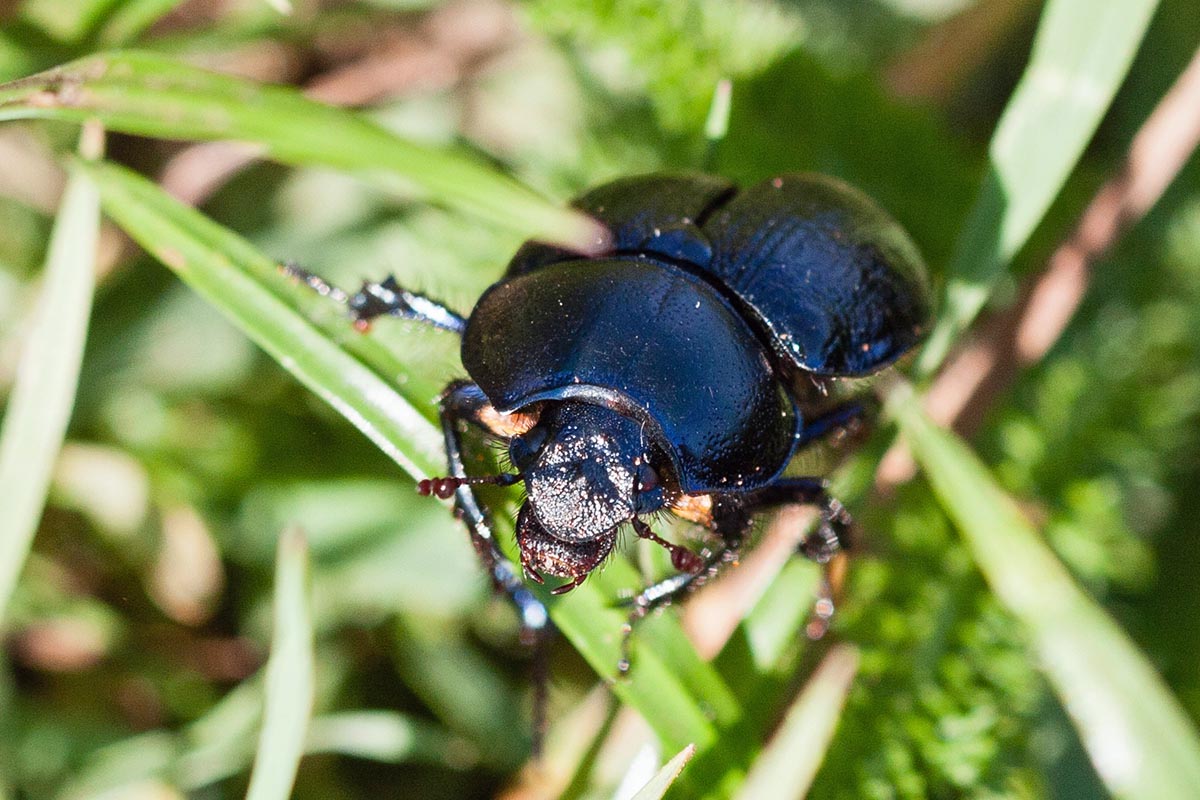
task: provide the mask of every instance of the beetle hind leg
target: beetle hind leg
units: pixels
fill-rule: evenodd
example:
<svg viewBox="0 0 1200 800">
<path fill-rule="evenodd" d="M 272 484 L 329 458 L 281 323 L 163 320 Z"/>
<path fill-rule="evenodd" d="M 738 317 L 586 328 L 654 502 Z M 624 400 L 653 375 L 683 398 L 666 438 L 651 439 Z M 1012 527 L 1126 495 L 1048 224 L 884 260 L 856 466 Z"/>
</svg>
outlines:
<svg viewBox="0 0 1200 800">
<path fill-rule="evenodd" d="M 350 294 L 329 283 L 319 276 L 291 262 L 282 265 L 281 270 L 287 275 L 303 283 L 321 295 L 329 297 L 345 306 L 359 329 L 364 330 L 368 328 L 371 321 L 381 316 L 393 316 L 420 322 L 461 335 L 465 329 L 466 323 L 464 318 L 441 303 L 427 296 L 404 289 L 390 275 L 380 282 L 365 281 L 357 292 Z"/>
<path fill-rule="evenodd" d="M 751 495 L 753 508 L 759 509 L 788 504 L 813 505 L 818 508 L 819 521 L 815 529 L 801 539 L 795 552 L 822 566 L 822 577 L 806 633 L 810 639 L 819 639 L 828 631 L 836 606 L 836 599 L 840 594 L 846 566 L 845 554 L 850 546 L 850 531 L 854 521 L 842 504 L 828 493 L 825 483 L 817 478 L 783 478 Z"/>
</svg>

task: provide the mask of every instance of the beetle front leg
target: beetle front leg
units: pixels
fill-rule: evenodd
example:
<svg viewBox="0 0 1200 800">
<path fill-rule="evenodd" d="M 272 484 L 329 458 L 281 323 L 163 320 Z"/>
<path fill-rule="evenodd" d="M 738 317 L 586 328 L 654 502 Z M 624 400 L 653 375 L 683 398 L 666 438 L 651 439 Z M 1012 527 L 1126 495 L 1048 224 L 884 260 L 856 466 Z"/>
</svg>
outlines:
<svg viewBox="0 0 1200 800">
<path fill-rule="evenodd" d="M 548 644 L 553 631 L 547 608 L 519 578 L 513 565 L 499 549 L 488 517 L 469 483 L 462 452 L 461 434 L 458 427 L 459 421 L 466 421 L 492 433 L 504 435 L 497 426 L 513 416 L 497 413 L 474 383 L 457 382 L 449 385 L 443 395 L 440 405 L 440 418 L 444 436 L 450 477 L 455 480 L 456 487 L 453 491 L 455 514 L 467 526 L 472 544 L 496 591 L 505 595 L 516 609 L 521 627 L 520 634 L 522 642 L 533 648 L 534 694 L 533 712 L 534 724 L 534 753 L 538 754 L 546 725 L 547 673 L 546 665 Z"/>
<path fill-rule="evenodd" d="M 517 608 L 524 629 L 535 632 L 547 626 L 548 620 L 544 604 L 533 596 L 517 576 L 510 561 L 501 553 L 492 531 L 490 522 L 471 485 L 464 482 L 458 485 L 453 492 L 456 513 L 467 526 L 476 552 L 492 579 L 496 589 L 509 597 Z M 487 417 L 478 398 L 483 395 L 473 383 L 450 384 L 442 399 L 440 416 L 444 437 L 450 477 L 460 481 L 468 480 L 462 453 L 461 435 L 457 427 L 460 420 L 469 422 L 490 431 L 486 423 Z"/>
</svg>

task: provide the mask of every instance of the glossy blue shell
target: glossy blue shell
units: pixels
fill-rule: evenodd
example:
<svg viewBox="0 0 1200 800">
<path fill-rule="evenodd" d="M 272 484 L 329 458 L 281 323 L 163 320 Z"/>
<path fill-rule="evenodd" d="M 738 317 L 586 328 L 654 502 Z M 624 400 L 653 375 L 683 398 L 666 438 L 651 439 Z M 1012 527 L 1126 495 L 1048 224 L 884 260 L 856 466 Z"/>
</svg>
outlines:
<svg viewBox="0 0 1200 800">
<path fill-rule="evenodd" d="M 769 335 L 776 349 L 801 369 L 823 376 L 856 376 L 871 373 L 893 362 L 921 339 L 929 316 L 925 270 L 917 250 L 903 230 L 869 198 L 839 180 L 818 175 L 785 175 L 759 184 L 736 195 L 713 213 L 702 228 L 712 245 L 713 258 L 705 270 L 736 294 Z"/>
<path fill-rule="evenodd" d="M 869 198 L 838 179 L 812 174 L 787 174 L 740 191 L 722 179 L 701 175 L 651 175 L 620 179 L 584 194 L 573 204 L 604 222 L 613 233 L 615 253 L 653 253 L 701 273 L 738 304 L 776 352 L 800 369 L 823 376 L 862 376 L 883 368 L 914 346 L 924 333 L 929 317 L 927 278 L 921 258 L 904 230 Z M 508 267 L 510 276 L 576 257 L 566 251 L 531 242 L 520 249 Z"/>
<path fill-rule="evenodd" d="M 675 462 L 676 475 L 684 491 L 745 490 L 765 484 L 781 471 L 791 456 L 800 422 L 792 400 L 783 392 L 765 348 L 734 306 L 708 283 L 692 273 L 647 257 L 564 261 L 502 281 L 486 291 L 470 316 L 463 340 L 462 355 L 465 368 L 497 408 L 506 412 L 540 400 L 578 398 L 603 403 L 645 422 L 648 437 Z"/>
<path fill-rule="evenodd" d="M 511 261 L 505 278 L 486 292 L 469 318 L 462 349 L 464 367 L 498 409 L 510 411 L 536 401 L 577 397 L 604 403 L 644 420 L 652 437 L 674 461 L 682 488 L 689 493 L 753 488 L 769 481 L 787 465 L 802 422 L 793 399 L 785 395 L 780 371 L 795 368 L 822 376 L 860 376 L 882 369 L 916 344 L 927 325 L 929 302 L 924 266 L 904 231 L 868 198 L 835 178 L 802 174 L 781 176 L 741 191 L 723 179 L 700 175 L 650 175 L 617 180 L 586 193 L 573 204 L 607 224 L 614 238 L 611 252 L 589 259 L 542 243 L 526 242 Z"/>
</svg>

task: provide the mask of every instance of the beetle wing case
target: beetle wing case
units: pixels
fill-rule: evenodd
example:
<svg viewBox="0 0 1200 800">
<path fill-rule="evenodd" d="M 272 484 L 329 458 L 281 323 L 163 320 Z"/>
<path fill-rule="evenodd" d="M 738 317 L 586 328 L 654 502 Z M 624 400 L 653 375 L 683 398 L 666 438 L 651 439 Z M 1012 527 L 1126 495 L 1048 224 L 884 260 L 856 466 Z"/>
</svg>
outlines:
<svg viewBox="0 0 1200 800">
<path fill-rule="evenodd" d="M 613 253 L 647 254 L 700 267 L 706 267 L 712 259 L 711 243 L 701 228 L 706 215 L 734 193 L 736 187 L 726 180 L 708 175 L 695 173 L 675 175 L 650 175 L 621 178 L 593 189 L 573 201 L 572 205 L 603 223 L 611 232 Z M 509 264 L 507 275 L 515 275 L 532 271 L 548 264 L 579 258 L 569 251 L 536 242 L 528 242 L 519 249 Z"/>
<path fill-rule="evenodd" d="M 644 421 L 648 435 L 673 459 L 683 492 L 748 490 L 767 483 L 784 468 L 793 450 L 800 421 L 792 399 L 784 392 L 764 348 L 742 316 L 707 282 L 684 270 L 649 259 L 633 257 L 564 262 L 504 280 L 486 291 L 471 315 L 463 338 L 462 363 L 498 410 L 511 411 L 538 400 L 578 398 L 603 403 Z"/>
<path fill-rule="evenodd" d="M 897 223 L 864 194 L 842 182 L 826 176 L 801 174 L 781 176 L 746 189 L 713 213 L 703 228 L 712 242 L 713 256 L 709 271 L 735 293 L 770 336 L 777 351 L 802 369 L 822 376 L 858 376 L 884 368 L 917 343 L 924 332 L 929 313 L 924 265 L 914 245 Z"/>
<path fill-rule="evenodd" d="M 740 191 L 723 179 L 699 174 L 651 175 L 622 178 L 585 193 L 572 204 L 603 222 L 612 231 L 614 253 L 641 253 L 662 258 L 706 276 L 716 288 L 738 303 L 779 356 L 804 371 L 823 376 L 862 376 L 886 367 L 921 340 L 929 314 L 927 280 L 922 260 L 904 230 L 870 198 L 840 180 L 816 174 L 786 174 Z M 550 264 L 578 258 L 569 251 L 530 241 L 511 260 L 507 275 L 524 274 Z"/>
</svg>

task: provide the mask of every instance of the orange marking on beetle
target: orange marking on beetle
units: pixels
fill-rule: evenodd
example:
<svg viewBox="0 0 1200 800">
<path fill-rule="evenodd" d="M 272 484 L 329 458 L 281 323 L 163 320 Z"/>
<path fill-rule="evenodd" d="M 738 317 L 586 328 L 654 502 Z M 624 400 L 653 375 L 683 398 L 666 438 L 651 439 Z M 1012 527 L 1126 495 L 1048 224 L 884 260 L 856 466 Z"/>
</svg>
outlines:
<svg viewBox="0 0 1200 800">
<path fill-rule="evenodd" d="M 713 500 L 710 494 L 695 495 L 682 494 L 671 503 L 671 511 L 678 516 L 689 521 L 706 526 L 712 526 L 712 512 Z"/>
<path fill-rule="evenodd" d="M 508 413 L 500 412 L 490 405 L 480 411 L 480 421 L 491 431 L 500 436 L 511 438 L 526 433 L 537 424 L 540 414 L 540 408 L 536 406 L 529 410 L 525 410 Z"/>
</svg>

